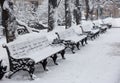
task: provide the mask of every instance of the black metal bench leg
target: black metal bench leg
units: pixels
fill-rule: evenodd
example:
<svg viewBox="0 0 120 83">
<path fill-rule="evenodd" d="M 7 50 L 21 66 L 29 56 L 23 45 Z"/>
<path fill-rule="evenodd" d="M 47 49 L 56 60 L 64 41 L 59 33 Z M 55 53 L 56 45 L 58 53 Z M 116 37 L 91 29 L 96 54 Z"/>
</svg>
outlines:
<svg viewBox="0 0 120 83">
<path fill-rule="evenodd" d="M 72 47 L 70 48 L 73 54 L 76 52 L 72 51 L 76 48 L 72 45 Z"/>
<path fill-rule="evenodd" d="M 82 39 L 81 42 L 82 46 L 84 46 L 84 39 Z"/>
<path fill-rule="evenodd" d="M 80 45 L 79 41 L 76 45 L 77 49 L 80 50 L 79 45 L 80 47 Z"/>
<path fill-rule="evenodd" d="M 99 36 L 99 32 L 97 32 L 97 38 Z"/>
<path fill-rule="evenodd" d="M 25 69 L 25 70 L 29 73 L 31 80 L 34 80 L 33 73 L 34 75 L 35 66 L 33 66 L 35 65 L 31 66 L 27 69 L 29 70 Z M 15 70 L 17 71 L 12 72 L 14 71 L 10 71 L 13 73 L 9 73 L 11 74 L 6 77 L 10 79 L 11 79 L 11 78 L 15 73 L 19 71 L 19 70 Z M 20 70 L 24 70 L 24 69 L 20 69 Z"/>
<path fill-rule="evenodd" d="M 87 36 L 84 40 L 85 40 L 85 44 L 88 44 L 87 40 Z"/>
<path fill-rule="evenodd" d="M 29 72 L 28 70 L 31 80 L 35 80 L 34 79 L 33 75 L 35 70 L 35 66 L 31 66 Z"/>
<path fill-rule="evenodd" d="M 98 32 L 98 36 L 100 36 L 100 32 Z"/>
<path fill-rule="evenodd" d="M 10 73 L 7 77 L 6 75 L 6 78 L 11 79 L 11 78 L 15 73 L 19 71 L 20 70 L 15 70 L 17 71 L 10 71 Z"/>
<path fill-rule="evenodd" d="M 63 60 L 64 58 L 65 60 L 65 55 L 64 57 L 65 53 L 65 50 L 62 50 L 60 54 L 61 54 Z"/>
<path fill-rule="evenodd" d="M 58 65 L 57 61 L 56 63 L 57 58 L 57 54 L 53 54 L 55 55 L 50 57 L 53 59 L 55 65 Z"/>
<path fill-rule="evenodd" d="M 95 40 L 96 38 L 96 32 L 93 37 Z"/>
<path fill-rule="evenodd" d="M 91 35 L 90 39 L 93 40 L 93 37 Z"/>
<path fill-rule="evenodd" d="M 41 62 L 41 63 L 43 67 L 44 70 L 47 71 L 49 70 L 46 68 L 47 63 L 47 59 L 46 59 Z"/>
<path fill-rule="evenodd" d="M 11 75 L 6 76 L 6 78 L 11 79 L 12 75 L 17 72 L 14 72 L 10 74 Z"/>
<path fill-rule="evenodd" d="M 74 55 L 75 51 L 74 53 L 75 46 L 73 44 L 71 45 L 66 46 L 64 50 L 68 48 L 70 48 L 71 51 Z"/>
<path fill-rule="evenodd" d="M 4 75 L 6 72 L 7 66 L 3 67 L 2 65 L 1 67 L 1 61 L 0 63 L 0 81 L 4 76 Z"/>
<path fill-rule="evenodd" d="M 92 40 L 92 36 L 90 36 L 90 40 Z"/>
</svg>

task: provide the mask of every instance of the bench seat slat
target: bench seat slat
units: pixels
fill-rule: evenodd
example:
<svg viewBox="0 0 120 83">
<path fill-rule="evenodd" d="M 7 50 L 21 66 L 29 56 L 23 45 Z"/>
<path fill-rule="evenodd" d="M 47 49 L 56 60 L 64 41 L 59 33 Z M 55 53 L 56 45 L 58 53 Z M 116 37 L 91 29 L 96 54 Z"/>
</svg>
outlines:
<svg viewBox="0 0 120 83">
<path fill-rule="evenodd" d="M 35 53 L 29 54 L 26 56 L 24 57 L 28 57 L 32 59 L 37 63 L 47 58 L 48 57 L 52 56 L 52 55 L 61 51 L 64 50 L 65 47 L 61 46 L 56 46 L 52 47 L 54 46 L 48 46 L 50 47 L 46 47 L 46 48 L 39 51 Z"/>
<path fill-rule="evenodd" d="M 48 37 L 43 36 L 45 37 L 36 38 L 33 40 L 22 42 L 16 44 L 15 42 L 15 44 L 13 43 L 9 45 L 8 46 L 10 52 L 12 57 L 14 57 L 16 59 L 25 58 L 29 58 L 33 59 L 36 63 L 41 61 L 42 60 L 46 59 L 46 58 L 51 56 L 51 55 L 55 54 L 60 51 L 64 50 L 65 47 L 64 46 L 56 45 L 58 46 L 52 45 L 51 45 L 47 38 Z"/>
<path fill-rule="evenodd" d="M 74 36 L 68 37 L 67 36 L 66 40 L 70 40 L 75 42 L 76 43 L 85 38 L 87 36 L 83 35 L 79 36 L 75 35 Z"/>
<path fill-rule="evenodd" d="M 100 28 L 104 29 L 108 27 L 107 26 L 103 26 Z"/>
<path fill-rule="evenodd" d="M 100 31 L 97 29 L 95 30 L 91 30 L 92 33 L 96 33 Z"/>
<path fill-rule="evenodd" d="M 75 30 L 71 28 L 69 29 L 65 30 L 67 31 L 58 32 L 60 37 L 60 38 L 64 40 L 64 39 L 67 40 L 74 40 L 72 41 L 77 42 L 87 37 L 86 35 L 78 35 L 75 31 Z M 97 32 L 97 31 L 96 30 L 96 32 Z"/>
</svg>

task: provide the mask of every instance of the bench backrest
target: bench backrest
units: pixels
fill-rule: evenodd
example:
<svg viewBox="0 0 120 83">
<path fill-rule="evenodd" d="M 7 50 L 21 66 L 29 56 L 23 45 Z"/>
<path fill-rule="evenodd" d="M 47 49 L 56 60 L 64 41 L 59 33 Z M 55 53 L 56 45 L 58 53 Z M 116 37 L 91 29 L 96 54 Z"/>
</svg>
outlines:
<svg viewBox="0 0 120 83">
<path fill-rule="evenodd" d="M 77 35 L 83 34 L 83 28 L 80 27 L 82 26 L 77 25 L 79 26 L 74 26 L 74 31 L 77 33 L 75 34 L 79 34 Z"/>
<path fill-rule="evenodd" d="M 39 51 L 48 46 L 49 46 L 50 43 L 49 42 L 47 38 L 48 37 L 43 36 L 39 38 L 34 38 L 31 40 L 26 41 L 18 43 L 13 43 L 9 45 L 10 44 L 7 45 L 9 49 L 10 53 L 11 56 L 17 58 L 25 57 L 30 54 L 32 53 L 36 53 L 34 52 Z"/>
<path fill-rule="evenodd" d="M 75 29 L 69 28 L 71 29 L 66 29 L 65 31 L 59 32 L 58 33 L 61 39 L 66 39 L 64 38 L 70 37 L 76 34 L 74 30 Z"/>
<path fill-rule="evenodd" d="M 83 21 L 81 25 L 82 26 L 84 31 L 90 31 L 93 27 L 93 23 L 90 21 Z"/>
</svg>

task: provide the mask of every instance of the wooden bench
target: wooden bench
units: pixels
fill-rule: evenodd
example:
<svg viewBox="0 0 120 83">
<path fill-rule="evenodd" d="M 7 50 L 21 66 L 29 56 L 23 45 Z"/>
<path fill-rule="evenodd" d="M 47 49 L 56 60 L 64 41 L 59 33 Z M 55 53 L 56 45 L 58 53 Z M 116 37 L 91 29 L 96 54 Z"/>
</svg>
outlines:
<svg viewBox="0 0 120 83">
<path fill-rule="evenodd" d="M 8 78 L 12 78 L 10 77 L 15 73 L 20 70 L 23 70 L 28 71 L 29 75 L 30 75 L 31 79 L 34 79 L 34 73 L 33 75 L 35 68 L 35 64 L 40 63 L 41 63 L 44 69 L 45 70 L 47 71 L 46 67 L 47 63 L 47 59 L 50 58 L 52 58 L 55 64 L 57 65 L 56 58 L 57 60 L 57 54 L 61 54 L 62 58 L 65 59 L 64 57 L 65 51 L 64 52 L 65 47 L 64 46 L 56 45 L 51 44 L 51 41 L 50 43 L 46 36 L 42 36 L 40 37 L 31 39 L 31 40 L 24 41 L 15 43 L 13 42 L 10 43 L 2 46 L 5 48 L 6 48 L 8 54 L 9 62 L 10 69 L 10 73 L 8 77 Z"/>
<path fill-rule="evenodd" d="M 109 30 L 112 26 L 112 24 L 108 23 L 104 24 L 106 23 L 100 25 L 103 26 L 107 26 Z"/>
<path fill-rule="evenodd" d="M 99 23 L 92 23 L 95 25 L 93 26 L 95 29 L 99 29 L 100 34 L 101 33 L 105 33 L 107 30 L 107 26 L 106 25 L 102 25 Z"/>
<path fill-rule="evenodd" d="M 89 39 L 90 38 L 92 40 L 96 38 L 98 35 L 99 37 L 100 30 L 99 29 L 95 29 L 87 30 L 85 32 L 84 27 L 80 26 L 80 28 L 82 31 L 82 33 L 87 35 Z"/>
<path fill-rule="evenodd" d="M 68 28 L 70 29 L 66 29 L 65 31 L 60 32 L 56 32 L 56 34 L 58 37 L 58 39 L 62 41 L 66 48 L 70 48 L 72 52 L 72 53 L 76 53 L 73 51 L 76 46 L 79 51 L 80 47 L 79 49 L 80 42 L 81 43 L 83 47 L 86 43 L 87 45 L 87 37 L 88 36 L 84 35 L 77 34 L 73 28 Z"/>
<path fill-rule="evenodd" d="M 100 33 L 105 33 L 107 30 L 107 26 L 101 26 L 100 29 Z"/>
</svg>

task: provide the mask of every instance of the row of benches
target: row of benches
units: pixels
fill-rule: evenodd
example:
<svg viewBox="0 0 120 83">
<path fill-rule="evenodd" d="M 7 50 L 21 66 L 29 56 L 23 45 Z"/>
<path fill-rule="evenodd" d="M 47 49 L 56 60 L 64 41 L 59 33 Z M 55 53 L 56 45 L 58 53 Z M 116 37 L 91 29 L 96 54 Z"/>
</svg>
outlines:
<svg viewBox="0 0 120 83">
<path fill-rule="evenodd" d="M 52 58 L 55 65 L 59 65 L 58 64 L 56 61 L 59 53 L 64 60 L 66 58 L 64 57 L 66 48 L 70 48 L 73 54 L 74 52 L 75 54 L 74 50 L 76 46 L 79 51 L 80 47 L 79 49 L 80 43 L 83 46 L 88 43 L 87 42 L 88 38 L 92 39 L 99 35 L 100 32 L 104 32 L 103 31 L 102 29 L 98 29 L 90 31 L 83 31 L 83 29 L 80 29 L 80 26 L 79 29 L 82 32 L 80 33 L 76 33 L 76 31 L 72 28 L 66 29 L 65 31 L 59 32 L 59 31 L 54 34 L 55 36 L 56 34 L 56 38 L 54 38 L 52 42 L 44 35 L 30 38 L 23 41 L 13 42 L 9 43 L 5 45 L 3 45 L 3 48 L 6 48 L 8 54 L 9 64 L 10 71 L 8 77 L 9 79 L 15 73 L 20 70 L 24 70 L 28 72 L 32 80 L 33 78 L 34 80 L 34 76 L 35 64 L 41 63 L 43 67 L 43 68 L 46 72 L 48 69 L 46 67 L 48 62 L 48 58 Z M 106 29 L 105 30 L 106 32 Z"/>
</svg>

